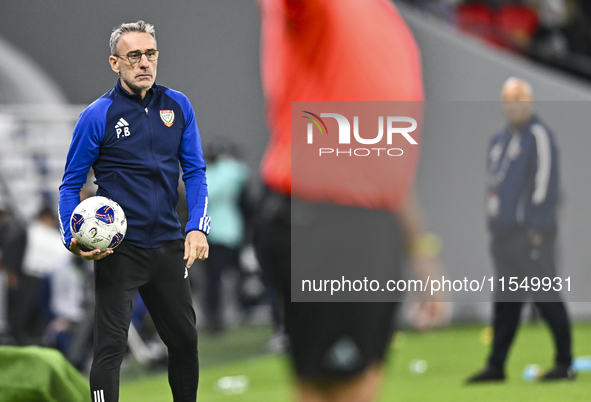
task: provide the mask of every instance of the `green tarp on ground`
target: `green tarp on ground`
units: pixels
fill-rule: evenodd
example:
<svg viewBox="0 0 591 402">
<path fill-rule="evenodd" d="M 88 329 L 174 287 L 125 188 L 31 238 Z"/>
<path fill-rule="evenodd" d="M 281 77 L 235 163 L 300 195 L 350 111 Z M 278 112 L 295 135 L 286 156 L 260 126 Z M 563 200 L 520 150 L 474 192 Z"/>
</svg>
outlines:
<svg viewBox="0 0 591 402">
<path fill-rule="evenodd" d="M 0 346 L 0 402 L 86 402 L 90 400 L 90 392 L 87 379 L 76 370 L 63 356 L 59 351 L 53 349 L 37 347 L 26 347 Z"/>
</svg>

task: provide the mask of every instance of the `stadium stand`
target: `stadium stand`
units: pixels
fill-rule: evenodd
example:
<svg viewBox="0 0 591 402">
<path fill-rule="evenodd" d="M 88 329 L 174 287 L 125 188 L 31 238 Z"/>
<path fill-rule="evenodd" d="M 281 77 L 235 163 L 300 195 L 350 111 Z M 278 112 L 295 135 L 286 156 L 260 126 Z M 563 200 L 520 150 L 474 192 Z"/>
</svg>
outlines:
<svg viewBox="0 0 591 402">
<path fill-rule="evenodd" d="M 436 16 L 457 28 L 460 32 L 479 38 L 486 44 L 520 54 L 539 63 L 591 81 L 591 2 L 580 0 L 567 1 L 563 0 L 527 0 L 523 1 L 507 0 L 405 0 L 404 2 L 418 9 Z M 439 10 L 445 10 L 444 14 Z"/>
</svg>

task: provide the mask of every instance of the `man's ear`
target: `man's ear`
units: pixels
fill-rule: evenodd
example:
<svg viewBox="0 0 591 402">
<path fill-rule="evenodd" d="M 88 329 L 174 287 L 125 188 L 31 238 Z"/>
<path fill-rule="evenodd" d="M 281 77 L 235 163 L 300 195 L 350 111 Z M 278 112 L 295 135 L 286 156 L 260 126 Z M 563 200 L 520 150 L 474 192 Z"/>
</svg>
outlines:
<svg viewBox="0 0 591 402">
<path fill-rule="evenodd" d="M 110 56 L 109 58 L 109 62 L 112 69 L 115 73 L 119 74 L 120 70 L 119 68 L 118 61 L 117 57 L 113 56 Z"/>
</svg>

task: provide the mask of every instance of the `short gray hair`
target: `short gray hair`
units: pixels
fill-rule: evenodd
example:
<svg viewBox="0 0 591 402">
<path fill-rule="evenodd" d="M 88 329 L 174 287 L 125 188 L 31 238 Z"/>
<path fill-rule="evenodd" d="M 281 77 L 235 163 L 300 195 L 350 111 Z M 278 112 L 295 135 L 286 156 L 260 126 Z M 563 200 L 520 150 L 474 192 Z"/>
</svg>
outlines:
<svg viewBox="0 0 591 402">
<path fill-rule="evenodd" d="M 149 33 L 153 37 L 155 42 L 156 42 L 155 30 L 153 24 L 146 23 L 142 20 L 132 23 L 124 23 L 114 29 L 110 37 L 110 47 L 111 55 L 115 55 L 120 38 L 125 34 L 131 32 Z"/>
</svg>

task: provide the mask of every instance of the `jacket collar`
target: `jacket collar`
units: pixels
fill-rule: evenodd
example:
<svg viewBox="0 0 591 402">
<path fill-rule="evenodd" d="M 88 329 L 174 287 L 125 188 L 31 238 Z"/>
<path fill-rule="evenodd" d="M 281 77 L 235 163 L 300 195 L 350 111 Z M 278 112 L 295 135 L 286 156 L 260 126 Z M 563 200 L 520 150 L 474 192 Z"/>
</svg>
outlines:
<svg viewBox="0 0 591 402">
<path fill-rule="evenodd" d="M 152 97 L 153 97 L 154 93 L 158 88 L 157 84 L 155 82 L 153 85 L 148 91 L 144 99 L 142 100 L 139 94 L 129 93 L 121 84 L 121 79 L 117 79 L 115 87 L 116 91 L 129 99 L 134 100 L 143 104 L 147 104 Z"/>
<path fill-rule="evenodd" d="M 519 134 L 529 131 L 529 127 L 533 124 L 537 122 L 538 122 L 538 120 L 537 116 L 533 113 L 532 113 L 531 117 L 525 122 L 518 126 L 517 129 L 516 133 Z M 511 135 L 512 133 L 511 128 L 508 124 L 505 129 L 506 135 Z"/>
</svg>

